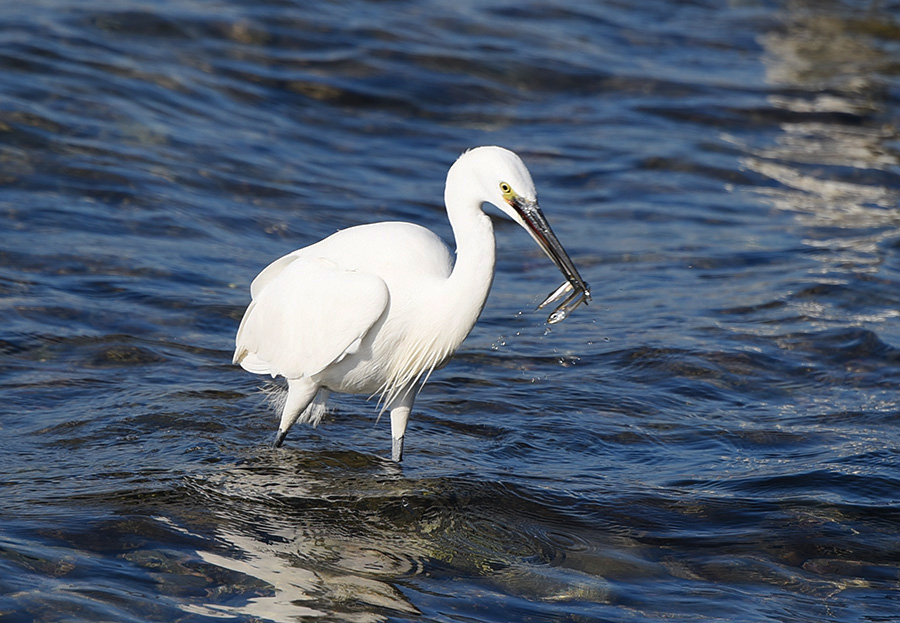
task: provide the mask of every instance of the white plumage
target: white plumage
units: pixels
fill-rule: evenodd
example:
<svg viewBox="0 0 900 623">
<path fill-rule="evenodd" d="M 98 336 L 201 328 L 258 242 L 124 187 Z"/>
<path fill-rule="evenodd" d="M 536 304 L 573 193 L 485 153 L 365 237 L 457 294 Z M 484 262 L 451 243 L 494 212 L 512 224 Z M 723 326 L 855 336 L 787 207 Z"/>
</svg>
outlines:
<svg viewBox="0 0 900 623">
<path fill-rule="evenodd" d="M 276 447 L 297 420 L 318 424 L 328 392 L 380 395 L 382 408 L 391 411 L 393 460 L 401 460 L 406 424 L 417 392 L 433 370 L 445 364 L 472 329 L 486 300 L 494 276 L 494 236 L 490 219 L 482 210 L 482 203 L 492 203 L 526 228 L 564 273 L 568 281 L 541 305 L 574 291 L 554 313 L 559 320 L 580 303 L 590 298 L 589 290 L 540 213 L 532 179 L 517 155 L 500 147 L 481 147 L 465 153 L 449 170 L 444 197 L 457 248 L 455 264 L 442 240 L 429 230 L 411 223 L 385 222 L 352 227 L 274 261 L 259 274 L 251 285 L 251 300 L 237 334 L 234 361 L 250 372 L 287 378 L 288 395 L 282 411 Z"/>
</svg>

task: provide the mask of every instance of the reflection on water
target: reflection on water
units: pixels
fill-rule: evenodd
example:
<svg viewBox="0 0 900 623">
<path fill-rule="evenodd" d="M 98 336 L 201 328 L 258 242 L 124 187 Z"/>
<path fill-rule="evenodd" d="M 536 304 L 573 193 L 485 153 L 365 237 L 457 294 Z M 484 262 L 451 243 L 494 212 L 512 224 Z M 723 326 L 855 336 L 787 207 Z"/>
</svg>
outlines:
<svg viewBox="0 0 900 623">
<path fill-rule="evenodd" d="M 813 247 L 829 249 L 828 259 L 837 271 L 850 266 L 867 273 L 878 269 L 869 265 L 885 242 L 898 235 L 900 190 L 896 181 L 900 155 L 896 149 L 899 133 L 884 93 L 886 86 L 878 75 L 893 62 L 875 39 L 889 18 L 879 15 L 874 5 L 862 15 L 829 15 L 801 3 L 790 3 L 784 13 L 785 29 L 760 37 L 766 52 L 764 59 L 768 83 L 787 92 L 768 96 L 774 109 L 786 111 L 775 146 L 757 150 L 754 156 L 742 159 L 747 167 L 777 181 L 781 187 L 756 189 L 769 198 L 775 207 L 797 213 L 799 222 L 806 227 L 867 230 L 862 236 L 847 232 L 830 239 L 813 238 L 808 241 Z M 786 89 L 795 89 L 803 94 L 795 95 Z"/>
<path fill-rule="evenodd" d="M 387 617 L 376 613 L 387 610 L 410 614 L 418 612 L 389 581 L 417 572 L 419 553 L 409 546 L 395 552 L 391 546 L 393 527 L 389 523 L 376 539 L 370 533 L 374 513 L 357 514 L 353 509 L 343 508 L 333 490 L 343 490 L 339 483 L 317 482 L 308 465 L 296 465 L 298 472 L 286 470 L 276 462 L 252 468 L 248 466 L 189 483 L 190 492 L 205 499 L 214 516 L 212 537 L 218 549 L 225 548 L 227 555 L 199 549 L 197 556 L 206 562 L 256 578 L 270 587 L 271 594 L 252 598 L 239 608 L 208 604 L 204 608 L 221 613 L 240 613 L 276 621 L 289 621 L 299 617 L 337 615 L 347 621 L 382 621 Z M 364 495 L 357 483 L 343 483 L 356 496 Z"/>
<path fill-rule="evenodd" d="M 328 614 L 339 615 L 346 621 L 384 621 L 386 617 L 376 613 L 386 609 L 406 614 L 420 614 L 390 583 L 371 578 L 383 559 L 376 550 L 368 549 L 357 555 L 352 546 L 341 544 L 353 573 L 341 574 L 322 571 L 314 572 L 303 568 L 296 558 L 295 547 L 303 541 L 299 535 L 287 533 L 269 535 L 279 540 L 274 545 L 238 534 L 223 532 L 215 532 L 217 544 L 227 546 L 231 552 L 228 557 L 208 551 L 198 551 L 197 556 L 206 563 L 258 579 L 270 588 L 271 595 L 248 598 L 241 606 L 225 606 L 212 603 L 203 605 L 190 603 L 183 606 L 186 611 L 214 616 L 235 615 L 247 615 L 273 621 L 293 621 L 300 617 L 324 617 Z M 327 596 L 324 601 L 334 604 L 329 612 L 308 607 L 303 603 L 315 599 L 318 594 Z M 362 604 L 358 612 L 348 611 L 343 603 Z M 278 547 L 281 540 L 287 544 Z"/>
<path fill-rule="evenodd" d="M 309 616 L 336 616 L 349 621 L 381 621 L 390 614 L 421 614 L 396 585 L 415 587 L 420 577 L 443 582 L 473 577 L 496 592 L 535 602 L 589 604 L 609 603 L 613 593 L 603 574 L 657 575 L 662 571 L 627 551 L 635 546 L 622 537 L 604 536 L 546 507 L 540 500 L 526 498 L 511 485 L 442 480 L 415 481 L 403 478 L 395 464 L 360 460 L 358 455 L 332 455 L 324 464 L 274 451 L 270 456 L 186 484 L 190 495 L 204 500 L 213 515 L 208 519 L 215 550 L 199 549 L 195 555 L 203 561 L 254 578 L 268 587 L 267 594 L 250 597 L 240 607 L 215 603 L 185 605 L 189 612 L 250 615 L 281 622 Z M 362 470 L 352 473 L 334 468 L 348 460 Z M 603 541 L 616 545 L 614 550 L 604 552 Z"/>
<path fill-rule="evenodd" d="M 826 14 L 813 5 L 796 2 L 788 3 L 782 13 L 785 28 L 762 35 L 767 82 L 780 91 L 766 97 L 774 109 L 785 112 L 773 145 L 757 148 L 740 160 L 745 167 L 777 182 L 776 186 L 755 188 L 754 192 L 766 198 L 775 209 L 791 212 L 805 230 L 804 241 L 818 264 L 808 268 L 816 283 L 839 287 L 850 285 L 867 275 L 876 280 L 884 270 L 885 253 L 900 235 L 900 203 L 898 131 L 883 79 L 893 61 L 878 39 L 890 17 L 880 15 L 875 4 L 861 14 Z M 848 321 L 861 325 L 886 322 L 900 316 L 896 300 L 856 311 L 848 318 L 846 309 L 835 309 L 830 301 L 808 299 L 795 303 L 798 313 L 824 327 Z"/>
</svg>

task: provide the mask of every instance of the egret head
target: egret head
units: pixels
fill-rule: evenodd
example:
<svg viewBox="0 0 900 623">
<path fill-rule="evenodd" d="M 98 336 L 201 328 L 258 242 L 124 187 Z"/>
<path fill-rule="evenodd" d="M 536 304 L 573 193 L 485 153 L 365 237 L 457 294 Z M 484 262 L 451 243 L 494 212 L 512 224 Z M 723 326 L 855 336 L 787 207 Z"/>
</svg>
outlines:
<svg viewBox="0 0 900 623">
<path fill-rule="evenodd" d="M 468 192 L 476 204 L 490 203 L 498 208 L 527 231 L 565 276 L 566 282 L 545 300 L 539 309 L 567 294 L 572 292 L 556 309 L 549 319 L 551 323 L 560 321 L 579 304 L 590 300 L 589 286 L 584 282 L 567 253 L 551 229 L 538 204 L 536 190 L 529 171 L 519 157 L 511 151 L 497 146 L 485 146 L 473 149 L 463 154 L 452 167 L 448 175 L 445 196 L 448 207 L 457 193 Z"/>
<path fill-rule="evenodd" d="M 456 192 L 464 188 L 477 197 L 480 202 L 491 203 L 512 219 L 524 226 L 511 202 L 517 198 L 525 202 L 537 203 L 536 190 L 529 172 L 520 158 L 512 151 L 496 146 L 482 146 L 467 151 L 458 159 L 451 169 L 447 180 L 447 193 Z"/>
</svg>

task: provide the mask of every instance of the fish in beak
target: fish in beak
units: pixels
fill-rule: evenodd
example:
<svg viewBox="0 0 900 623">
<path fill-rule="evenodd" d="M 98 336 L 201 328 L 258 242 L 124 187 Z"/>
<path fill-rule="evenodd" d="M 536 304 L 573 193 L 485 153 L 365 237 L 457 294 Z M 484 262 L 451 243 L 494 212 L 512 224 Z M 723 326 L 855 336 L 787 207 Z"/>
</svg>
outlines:
<svg viewBox="0 0 900 623">
<path fill-rule="evenodd" d="M 521 220 L 520 224 L 524 227 L 563 274 L 566 281 L 547 297 L 537 308 L 542 309 L 552 303 L 562 300 L 548 318 L 547 323 L 552 324 L 560 322 L 582 303 L 587 304 L 591 300 L 590 287 L 582 278 L 565 250 L 553 232 L 536 201 L 529 201 L 515 194 L 506 200 Z"/>
</svg>

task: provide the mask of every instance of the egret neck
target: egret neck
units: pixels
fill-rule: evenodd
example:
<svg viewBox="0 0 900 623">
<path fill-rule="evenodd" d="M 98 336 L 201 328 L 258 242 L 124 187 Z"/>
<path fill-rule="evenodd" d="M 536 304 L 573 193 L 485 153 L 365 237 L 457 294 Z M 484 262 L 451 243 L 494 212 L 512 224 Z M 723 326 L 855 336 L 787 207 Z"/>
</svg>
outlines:
<svg viewBox="0 0 900 623">
<path fill-rule="evenodd" d="M 445 192 L 445 202 L 448 217 L 456 242 L 456 259 L 446 287 L 446 303 L 458 320 L 461 331 L 460 344 L 473 327 L 481 313 L 493 281 L 495 261 L 495 239 L 491 219 L 482 209 L 485 195 L 478 185 L 473 183 L 470 171 L 460 171 L 460 166 L 453 166 L 449 172 Z"/>
</svg>

